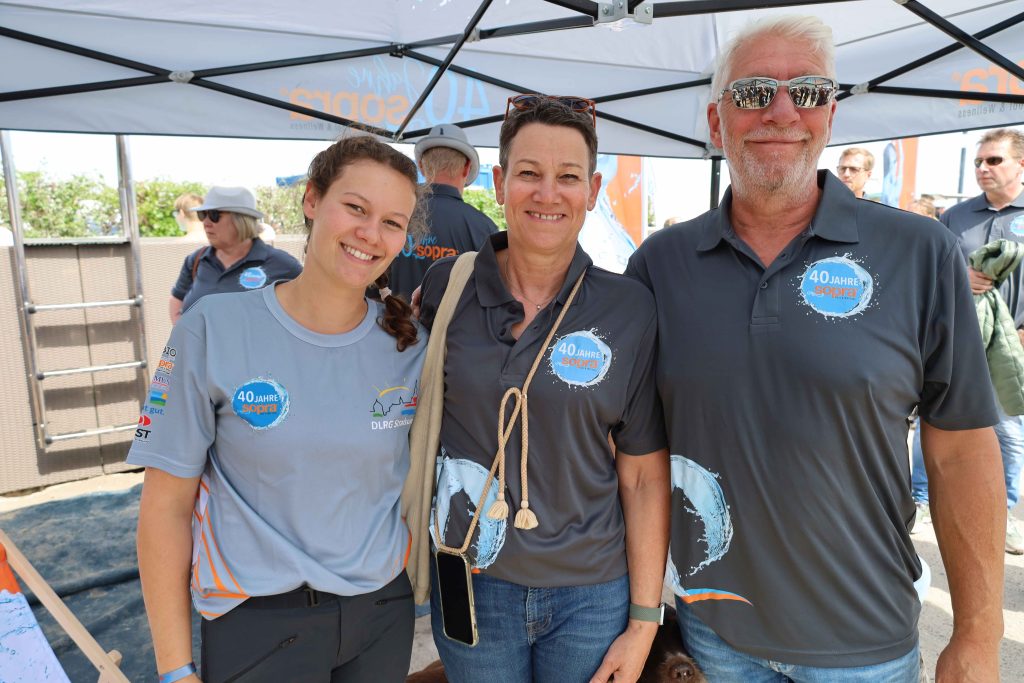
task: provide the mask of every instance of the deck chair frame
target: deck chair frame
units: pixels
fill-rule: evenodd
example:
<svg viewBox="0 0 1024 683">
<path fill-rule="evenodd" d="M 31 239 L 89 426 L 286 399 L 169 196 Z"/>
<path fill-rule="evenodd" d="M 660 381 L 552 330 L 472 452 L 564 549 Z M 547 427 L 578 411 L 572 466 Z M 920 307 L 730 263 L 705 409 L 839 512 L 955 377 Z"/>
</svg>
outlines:
<svg viewBox="0 0 1024 683">
<path fill-rule="evenodd" d="M 6 550 L 8 564 L 14 572 L 33 592 L 55 620 L 75 643 L 100 674 L 97 683 L 130 683 L 119 667 L 122 658 L 117 649 L 107 653 L 93 637 L 43 578 L 9 537 L 0 528 L 0 542 Z"/>
</svg>

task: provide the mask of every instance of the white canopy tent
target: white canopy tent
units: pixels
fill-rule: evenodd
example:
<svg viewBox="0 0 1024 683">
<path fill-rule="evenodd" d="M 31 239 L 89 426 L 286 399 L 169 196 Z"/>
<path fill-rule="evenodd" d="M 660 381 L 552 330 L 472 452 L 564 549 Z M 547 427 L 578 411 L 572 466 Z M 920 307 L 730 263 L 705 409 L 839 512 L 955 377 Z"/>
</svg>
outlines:
<svg viewBox="0 0 1024 683">
<path fill-rule="evenodd" d="M 101 133 L 116 134 L 121 212 L 131 250 L 128 297 L 40 304 L 31 296 L 15 182 L 5 183 L 15 245 L 16 297 L 38 447 L 137 429 L 135 423 L 90 426 L 86 420 L 63 428 L 47 408 L 43 379 L 135 369 L 141 397 L 147 392 L 147 347 L 143 311 L 141 256 L 126 134 L 329 140 L 354 124 L 395 142 L 414 141 L 437 123 L 452 121 L 464 127 L 475 146 L 495 146 L 508 95 L 527 92 L 584 96 L 596 100 L 600 149 L 603 153 L 713 159 L 711 198 L 716 203 L 720 152 L 709 145 L 705 111 L 716 51 L 740 27 L 755 17 L 792 12 L 816 14 L 833 27 L 841 98 L 831 142 L 841 144 L 1024 123 L 1024 0 L 611 0 L 303 0 L 294 4 L 277 0 L 0 0 L 0 151 L 5 179 L 15 177 L 7 130 Z M 37 347 L 35 312 L 136 306 L 137 339 L 129 340 L 141 356 L 131 361 L 46 370 L 55 349 Z M 25 463 L 36 469 L 37 454 L 22 442 Z M 80 259 L 70 250 L 57 265 Z M 62 349 L 73 345 L 59 340 L 50 345 Z M 87 254 L 81 268 L 96 266 Z"/>
<path fill-rule="evenodd" d="M 347 125 L 357 123 L 393 141 L 413 140 L 439 121 L 458 121 L 476 146 L 494 146 L 508 95 L 524 92 L 580 95 L 597 100 L 601 152 L 697 158 L 718 156 L 709 146 L 704 112 L 716 50 L 738 28 L 753 18 L 780 13 L 815 13 L 834 28 L 841 96 L 832 142 L 837 144 L 1024 123 L 1024 0 L 851 0 L 592 1 L 588 0 L 306 0 L 296 4 L 270 0 L 37 0 L 28 3 L 0 2 L 0 129 L 275 138 L 332 139 Z"/>
</svg>

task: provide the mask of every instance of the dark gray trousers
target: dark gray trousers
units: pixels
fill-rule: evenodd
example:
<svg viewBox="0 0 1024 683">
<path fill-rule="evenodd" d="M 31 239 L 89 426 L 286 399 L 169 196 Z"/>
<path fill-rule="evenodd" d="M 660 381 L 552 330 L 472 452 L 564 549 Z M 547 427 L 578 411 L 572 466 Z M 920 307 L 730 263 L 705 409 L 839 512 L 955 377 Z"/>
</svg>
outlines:
<svg viewBox="0 0 1024 683">
<path fill-rule="evenodd" d="M 414 610 L 411 587 L 405 572 L 381 589 L 365 595 L 346 597 L 300 589 L 283 595 L 252 598 L 217 619 L 202 621 L 201 677 L 204 683 L 282 683 L 400 683 L 406 679 L 410 662 L 414 624 Z"/>
</svg>

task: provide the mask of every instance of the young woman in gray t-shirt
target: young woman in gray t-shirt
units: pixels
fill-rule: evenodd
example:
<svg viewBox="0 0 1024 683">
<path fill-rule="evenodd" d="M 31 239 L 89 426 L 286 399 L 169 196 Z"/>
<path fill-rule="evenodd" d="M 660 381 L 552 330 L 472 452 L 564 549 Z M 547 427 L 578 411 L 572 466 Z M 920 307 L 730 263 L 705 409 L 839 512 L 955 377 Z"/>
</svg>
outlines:
<svg viewBox="0 0 1024 683">
<path fill-rule="evenodd" d="M 413 633 L 413 601 L 405 567 L 410 535 L 400 514 L 399 497 L 409 465 L 408 430 L 414 413 L 426 339 L 405 302 L 386 293 L 386 275 L 391 262 L 422 223 L 416 168 L 410 159 L 370 137 L 350 137 L 331 146 L 312 161 L 303 207 L 309 232 L 304 270 L 296 279 L 249 292 L 209 295 L 186 312 L 174 329 L 157 369 L 128 461 L 147 468 L 140 509 L 138 544 L 140 572 L 161 683 L 199 680 L 193 661 L 189 593 L 202 620 L 202 679 L 208 683 L 231 680 L 403 681 L 408 670 Z M 370 283 L 382 288 L 383 304 L 363 297 Z"/>
</svg>

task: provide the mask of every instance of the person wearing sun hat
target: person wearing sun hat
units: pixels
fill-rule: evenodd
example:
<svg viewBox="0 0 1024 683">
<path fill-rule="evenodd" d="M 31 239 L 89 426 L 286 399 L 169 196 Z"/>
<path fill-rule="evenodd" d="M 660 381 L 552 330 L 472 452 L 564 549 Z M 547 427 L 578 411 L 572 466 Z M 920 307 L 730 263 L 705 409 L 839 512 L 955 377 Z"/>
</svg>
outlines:
<svg viewBox="0 0 1024 683">
<path fill-rule="evenodd" d="M 244 187 L 212 187 L 201 204 L 193 209 L 203 224 L 209 244 L 190 254 L 185 259 L 169 300 L 169 312 L 172 323 L 176 323 L 183 313 L 203 296 L 214 293 L 239 292 L 260 288 L 275 281 L 294 279 L 302 270 L 301 264 L 288 253 L 265 244 L 259 237 L 262 214 L 257 208 L 254 195 Z"/>
<path fill-rule="evenodd" d="M 393 263 L 389 275 L 389 288 L 396 294 L 403 294 L 408 301 L 413 292 L 420 284 L 428 268 L 438 259 L 480 249 L 489 235 L 499 230 L 491 219 L 462 199 L 463 189 L 475 181 L 479 173 L 479 156 L 462 130 L 453 124 L 445 123 L 433 127 L 427 136 L 417 142 L 414 149 L 416 162 L 430 188 L 427 203 L 429 232 L 416 243 L 410 235 L 405 249 Z"/>
</svg>

